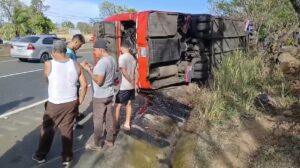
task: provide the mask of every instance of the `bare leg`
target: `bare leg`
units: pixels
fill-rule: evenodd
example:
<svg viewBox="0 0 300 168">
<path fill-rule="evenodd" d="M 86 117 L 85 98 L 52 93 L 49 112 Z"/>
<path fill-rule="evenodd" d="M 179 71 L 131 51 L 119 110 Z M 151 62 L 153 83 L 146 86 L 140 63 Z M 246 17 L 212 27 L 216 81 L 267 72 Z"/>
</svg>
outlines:
<svg viewBox="0 0 300 168">
<path fill-rule="evenodd" d="M 130 122 L 132 111 L 132 104 L 130 100 L 126 106 L 126 119 L 124 125 L 126 128 L 130 128 Z"/>
<path fill-rule="evenodd" d="M 116 104 L 115 109 L 115 126 L 117 126 L 119 122 L 120 114 L 121 104 Z"/>
</svg>

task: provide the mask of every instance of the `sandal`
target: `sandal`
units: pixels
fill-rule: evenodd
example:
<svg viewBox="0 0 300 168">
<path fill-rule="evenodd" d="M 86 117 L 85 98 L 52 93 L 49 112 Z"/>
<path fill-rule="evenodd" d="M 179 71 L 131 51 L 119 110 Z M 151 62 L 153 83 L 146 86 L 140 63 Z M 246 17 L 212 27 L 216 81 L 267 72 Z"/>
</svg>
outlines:
<svg viewBox="0 0 300 168">
<path fill-rule="evenodd" d="M 130 131 L 131 128 L 129 127 L 125 127 L 127 126 L 123 125 L 122 124 L 121 129 L 126 131 Z"/>
<path fill-rule="evenodd" d="M 109 141 L 105 141 L 105 146 L 107 146 L 109 148 L 114 146 L 114 143 Z"/>
<path fill-rule="evenodd" d="M 97 146 L 94 144 L 86 144 L 85 147 L 86 151 L 87 150 L 99 151 L 103 149 L 102 148 L 101 146 Z"/>
</svg>

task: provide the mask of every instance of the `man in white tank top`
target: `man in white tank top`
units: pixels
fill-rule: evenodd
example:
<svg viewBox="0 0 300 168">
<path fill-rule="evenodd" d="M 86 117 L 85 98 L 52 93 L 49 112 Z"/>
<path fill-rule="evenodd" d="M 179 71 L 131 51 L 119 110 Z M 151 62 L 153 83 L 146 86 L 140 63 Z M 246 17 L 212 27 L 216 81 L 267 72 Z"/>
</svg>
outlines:
<svg viewBox="0 0 300 168">
<path fill-rule="evenodd" d="M 76 110 L 78 106 L 82 103 L 86 94 L 87 88 L 87 83 L 82 69 L 80 65 L 76 62 L 69 58 L 65 54 L 66 50 L 66 46 L 65 42 L 58 40 L 60 41 L 54 41 L 52 54 L 53 60 L 45 62 L 44 69 L 44 74 L 46 79 L 48 83 L 48 101 L 45 113 L 44 113 L 41 131 L 41 135 L 38 148 L 34 155 L 33 154 L 32 159 L 39 163 L 44 163 L 46 160 L 46 156 L 50 150 L 51 146 L 55 133 L 55 129 L 59 127 L 62 138 L 62 156 L 63 166 L 69 166 L 73 158 L 72 143 L 73 145 L 73 129 L 74 121 L 76 114 Z M 81 88 L 80 93 L 78 99 L 77 92 L 77 88 L 76 84 L 79 79 Z"/>
</svg>

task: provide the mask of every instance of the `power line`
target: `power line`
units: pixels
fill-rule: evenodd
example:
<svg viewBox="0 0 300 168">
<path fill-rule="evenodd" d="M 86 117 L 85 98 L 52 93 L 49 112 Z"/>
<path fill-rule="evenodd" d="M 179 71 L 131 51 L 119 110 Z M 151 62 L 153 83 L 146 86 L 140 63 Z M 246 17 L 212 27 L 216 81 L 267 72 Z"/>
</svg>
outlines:
<svg viewBox="0 0 300 168">
<path fill-rule="evenodd" d="M 74 15 L 64 14 L 50 11 L 46 11 L 45 13 L 49 13 L 50 14 L 62 16 L 66 17 L 81 18 L 92 18 L 88 16 Z"/>
</svg>

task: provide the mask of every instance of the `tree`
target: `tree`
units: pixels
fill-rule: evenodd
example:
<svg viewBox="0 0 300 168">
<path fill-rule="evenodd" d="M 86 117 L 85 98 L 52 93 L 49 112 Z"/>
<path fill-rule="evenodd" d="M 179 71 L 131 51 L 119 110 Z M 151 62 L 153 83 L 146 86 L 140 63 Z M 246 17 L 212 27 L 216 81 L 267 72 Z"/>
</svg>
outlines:
<svg viewBox="0 0 300 168">
<path fill-rule="evenodd" d="M 14 36 L 21 36 L 29 34 L 44 34 L 48 33 L 52 30 L 53 30 L 55 26 L 54 25 L 50 19 L 44 16 L 43 11 L 47 9 L 45 5 L 43 5 L 43 0 L 32 0 L 30 6 L 23 4 L 18 0 L 1 0 L 0 2 L 1 16 L 5 22 L 0 28 L 0 32 L 5 32 L 5 38 L 11 38 L 13 35 L 7 33 L 15 32 L 14 33 Z M 10 30 L 5 30 L 9 28 Z"/>
<path fill-rule="evenodd" d="M 5 18 L 9 21 L 12 21 L 13 22 L 12 18 L 14 13 L 15 9 L 21 6 L 22 5 L 20 1 L 18 0 L 1 0 L 0 3 L 0 15 Z"/>
<path fill-rule="evenodd" d="M 74 24 L 70 21 L 65 21 L 63 22 L 62 23 L 62 27 L 67 28 L 71 28 L 71 29 L 75 28 Z"/>
<path fill-rule="evenodd" d="M 76 27 L 82 32 L 88 34 L 92 33 L 92 29 L 93 29 L 92 25 L 89 24 L 84 22 L 78 22 Z"/>
<path fill-rule="evenodd" d="M 292 27 L 296 24 L 298 24 L 297 16 L 293 9 L 293 7 L 289 0 L 229 0 L 231 1 L 225 0 L 210 0 L 214 11 L 218 15 L 223 15 L 247 19 L 254 21 L 260 40 L 264 39 L 267 33 L 276 31 L 281 30 L 285 28 L 288 29 Z"/>
<path fill-rule="evenodd" d="M 136 12 L 136 10 L 132 8 L 127 8 L 129 7 L 125 6 L 118 5 L 108 1 L 109 0 L 105 0 L 100 4 L 99 8 L 100 14 L 100 16 L 102 19 L 109 16 L 116 14 L 128 12 Z"/>
<path fill-rule="evenodd" d="M 34 12 L 40 14 L 49 9 L 51 7 L 47 5 L 44 5 L 44 0 L 31 0 L 31 4 L 30 7 L 33 11 Z"/>
</svg>

